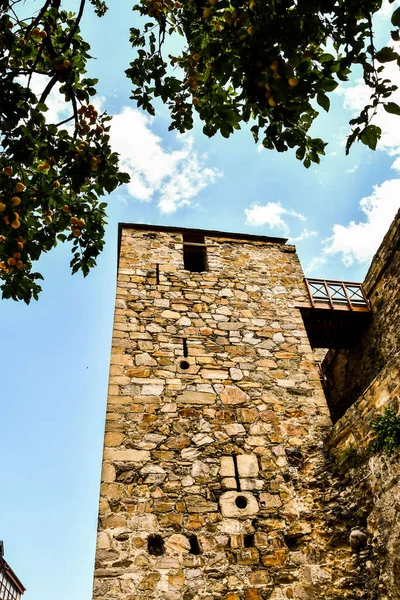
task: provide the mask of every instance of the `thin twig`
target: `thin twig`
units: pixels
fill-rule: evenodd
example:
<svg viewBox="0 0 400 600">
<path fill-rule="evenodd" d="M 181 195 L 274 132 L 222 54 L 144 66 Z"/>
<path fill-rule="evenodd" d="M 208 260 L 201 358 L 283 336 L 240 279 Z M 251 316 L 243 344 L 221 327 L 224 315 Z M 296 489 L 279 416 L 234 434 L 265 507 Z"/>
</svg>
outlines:
<svg viewBox="0 0 400 600">
<path fill-rule="evenodd" d="M 56 124 L 56 127 L 58 127 L 74 119 L 75 117 L 74 113 L 71 117 L 67 118 L 60 122 Z"/>
<path fill-rule="evenodd" d="M 25 34 L 25 38 L 29 35 L 30 31 L 38 24 L 52 2 L 52 0 L 46 0 L 45 4 L 44 5 L 40 11 L 38 15 L 27 28 Z"/>
</svg>

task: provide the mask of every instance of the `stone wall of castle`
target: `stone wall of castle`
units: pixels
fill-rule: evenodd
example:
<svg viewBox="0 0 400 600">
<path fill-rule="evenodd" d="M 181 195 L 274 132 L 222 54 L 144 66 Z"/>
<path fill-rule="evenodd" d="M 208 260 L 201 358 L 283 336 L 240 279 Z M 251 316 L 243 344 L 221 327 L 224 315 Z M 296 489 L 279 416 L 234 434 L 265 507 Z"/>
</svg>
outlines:
<svg viewBox="0 0 400 600">
<path fill-rule="evenodd" d="M 345 578 L 358 572 L 348 540 L 350 519 L 334 517 L 334 484 L 330 484 L 322 445 L 331 426 L 328 409 L 300 313 L 293 304 L 306 298 L 302 271 L 293 247 L 261 240 L 206 237 L 209 271 L 194 274 L 183 269 L 182 236 L 179 232 L 126 229 L 122 231 L 103 463 L 94 589 L 94 600 L 261 600 L 310 599 L 338 600 L 358 597 Z M 339 519 L 339 536 L 333 533 Z"/>
<path fill-rule="evenodd" d="M 379 600 L 398 600 L 400 596 L 400 476 L 399 451 L 391 457 L 370 454 L 369 449 L 374 433 L 370 423 L 388 407 L 400 415 L 400 295 L 399 279 L 400 269 L 400 212 L 392 224 L 371 264 L 364 286 L 373 308 L 373 317 L 358 346 L 351 350 L 329 351 L 322 368 L 328 380 L 328 396 L 334 415 L 338 406 L 351 405 L 344 414 L 335 424 L 327 439 L 326 446 L 330 456 L 339 467 L 343 477 L 341 492 L 348 495 L 348 501 L 342 504 L 342 509 L 351 512 L 349 507 L 352 502 L 363 515 L 357 524 L 362 525 L 368 537 L 363 568 L 366 591 Z"/>
<path fill-rule="evenodd" d="M 396 395 L 391 388 L 394 384 L 392 376 L 399 367 L 400 339 L 400 288 L 399 284 L 400 264 L 400 211 L 393 222 L 372 262 L 364 282 L 364 289 L 370 301 L 373 313 L 370 322 L 357 346 L 351 350 L 329 351 L 322 366 L 324 374 L 327 379 L 328 400 L 334 420 L 342 416 L 349 406 L 353 407 L 344 423 L 350 419 L 355 436 L 366 440 L 366 427 L 373 412 L 385 405 L 395 402 Z M 366 393 L 370 399 L 363 398 Z M 337 429 L 343 429 L 341 423 Z"/>
</svg>

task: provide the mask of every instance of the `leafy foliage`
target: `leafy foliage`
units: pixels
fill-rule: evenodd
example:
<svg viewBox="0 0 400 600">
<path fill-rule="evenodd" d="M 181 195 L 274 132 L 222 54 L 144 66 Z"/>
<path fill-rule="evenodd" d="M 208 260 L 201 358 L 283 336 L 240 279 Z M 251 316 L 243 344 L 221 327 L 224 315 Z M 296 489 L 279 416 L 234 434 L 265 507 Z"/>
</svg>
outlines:
<svg viewBox="0 0 400 600">
<path fill-rule="evenodd" d="M 376 417 L 376 420 L 371 423 L 371 427 L 375 431 L 376 435 L 375 439 L 371 442 L 371 450 L 375 452 L 384 452 L 390 455 L 400 446 L 400 418 L 393 409 L 386 407 L 385 406 L 383 414 Z"/>
<path fill-rule="evenodd" d="M 104 113 L 99 115 L 90 99 L 95 93 L 96 80 L 85 77 L 89 46 L 80 36 L 79 23 L 86 3 L 82 0 L 78 15 L 62 10 L 58 0 L 47 0 L 35 17 L 21 19 L 16 11 L 18 1 L 0 0 L 0 93 L 1 101 L 0 124 L 1 147 L 0 160 L 0 275 L 3 298 L 23 299 L 27 304 L 33 296 L 36 300 L 41 289 L 38 282 L 43 276 L 33 270 L 32 264 L 42 253 L 51 250 L 60 241 L 72 242 L 72 273 L 81 270 L 86 276 L 104 245 L 105 203 L 99 199 L 130 178 L 118 170 L 118 155 L 112 152 L 109 141 L 109 117 Z M 71 117 L 57 124 L 50 124 L 45 121 L 46 103 L 50 92 L 60 94 L 71 109 Z M 38 98 L 31 89 L 32 76 L 43 78 L 43 92 Z M 103 1 L 91 0 L 99 17 L 107 10 Z"/>
<path fill-rule="evenodd" d="M 161 98 L 171 111 L 171 128 L 183 133 L 193 127 L 194 109 L 204 124 L 204 133 L 210 137 L 219 132 L 226 138 L 247 123 L 257 143 L 260 138 L 263 146 L 283 152 L 291 148 L 307 168 L 324 154 L 326 144 L 322 139 L 310 137 L 309 130 L 320 109 L 330 111 L 330 94 L 341 81 L 346 81 L 355 65 L 361 67 L 365 83 L 371 88 L 371 98 L 358 117 L 352 120 L 346 152 L 357 139 L 371 148 L 376 146 L 382 131 L 370 121 L 381 104 L 388 113 L 400 115 L 400 107 L 389 99 L 396 86 L 383 77 L 384 64 L 395 61 L 400 64 L 400 55 L 391 47 L 375 48 L 371 19 L 381 6 L 383 0 L 270 0 L 141 0 L 133 9 L 146 21 L 142 28 L 131 27 L 130 40 L 137 54 L 126 73 L 134 85 L 131 97 L 145 110 L 154 115 L 153 99 Z M 80 23 L 87 0 L 80 0 L 77 15 L 62 9 L 60 0 L 42 0 L 42 6 L 35 15 L 23 19 L 19 14 L 20 0 L 0 0 L 0 141 L 0 277 L 3 297 L 28 301 L 39 298 L 41 275 L 33 270 L 33 262 L 60 242 L 72 243 L 72 271 L 89 272 L 103 246 L 106 204 L 100 198 L 130 178 L 118 170 L 118 158 L 110 147 L 108 115 L 98 113 L 90 99 L 96 94 L 96 80 L 85 77 L 89 46 L 80 34 Z M 72 115 L 58 124 L 49 124 L 45 118 L 49 93 L 61 95 Z M 163 57 L 166 40 L 176 34 L 182 36 L 184 48 L 178 56 Z M 400 11 L 397 7 L 392 14 L 392 40 L 400 41 Z M 105 0 L 89 0 L 98 16 L 102 17 L 108 9 Z M 37 96 L 32 90 L 32 77 L 43 78 L 43 92 Z"/>
<path fill-rule="evenodd" d="M 357 139 L 374 150 L 382 131 L 370 122 L 381 103 L 389 113 L 400 114 L 400 106 L 386 100 L 397 87 L 383 76 L 384 63 L 395 61 L 400 64 L 400 55 L 389 47 L 375 49 L 372 27 L 372 18 L 382 5 L 382 0 L 317 0 L 313 2 L 305 0 L 141 0 L 134 8 L 140 15 L 152 18 L 142 29 L 131 28 L 131 43 L 137 50 L 137 57 L 126 72 L 134 85 L 132 97 L 145 110 L 154 115 L 153 99 L 159 97 L 168 104 L 171 114 L 171 128 L 183 132 L 193 127 L 193 109 L 197 112 L 204 125 L 203 132 L 210 137 L 219 132 L 227 138 L 244 123 L 249 124 L 256 143 L 260 138 L 264 147 L 282 152 L 292 148 L 296 149 L 296 156 L 308 169 L 312 162 L 318 163 L 327 143 L 319 138 L 312 138 L 307 131 L 318 114 L 317 105 L 327 112 L 330 107 L 329 94 L 343 81 L 347 81 L 354 65 L 362 67 L 364 81 L 371 89 L 371 101 L 351 123 L 353 127 L 348 139 L 346 152 Z M 182 36 L 186 47 L 178 56 L 163 57 L 163 47 L 168 36 L 177 33 Z M 392 14 L 392 39 L 397 42 L 400 38 L 400 8 Z"/>
</svg>

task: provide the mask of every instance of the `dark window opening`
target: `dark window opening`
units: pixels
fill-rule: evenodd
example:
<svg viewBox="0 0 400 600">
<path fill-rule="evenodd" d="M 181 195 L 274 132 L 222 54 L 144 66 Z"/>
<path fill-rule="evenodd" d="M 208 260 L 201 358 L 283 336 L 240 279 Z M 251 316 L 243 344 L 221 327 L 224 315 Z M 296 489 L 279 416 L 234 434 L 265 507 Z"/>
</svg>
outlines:
<svg viewBox="0 0 400 600">
<path fill-rule="evenodd" d="M 181 370 L 185 370 L 189 369 L 190 365 L 188 361 L 184 360 L 182 360 L 179 365 Z"/>
<path fill-rule="evenodd" d="M 244 537 L 244 546 L 245 548 L 249 548 L 254 546 L 254 534 L 245 534 Z"/>
<path fill-rule="evenodd" d="M 199 543 L 196 535 L 192 535 L 187 539 L 189 539 L 190 547 L 190 553 L 196 555 L 200 555 L 201 551 Z"/>
<path fill-rule="evenodd" d="M 193 272 L 202 272 L 207 270 L 207 258 L 206 247 L 204 239 L 204 235 L 193 233 L 183 233 L 183 247 L 184 269 Z"/>
<path fill-rule="evenodd" d="M 164 544 L 163 540 L 161 536 L 156 534 L 150 534 L 148 537 L 148 550 L 149 554 L 156 556 L 160 556 L 164 554 L 165 549 L 164 548 Z"/>
</svg>

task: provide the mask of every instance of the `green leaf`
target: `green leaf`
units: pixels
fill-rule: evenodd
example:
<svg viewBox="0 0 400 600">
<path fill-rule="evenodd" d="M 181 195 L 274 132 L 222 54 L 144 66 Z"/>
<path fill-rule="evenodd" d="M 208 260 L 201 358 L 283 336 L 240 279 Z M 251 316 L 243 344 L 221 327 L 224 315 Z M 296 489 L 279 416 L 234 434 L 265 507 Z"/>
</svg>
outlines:
<svg viewBox="0 0 400 600">
<path fill-rule="evenodd" d="M 381 130 L 378 126 L 372 125 L 368 125 L 362 132 L 360 136 L 362 143 L 366 145 L 371 149 L 375 150 L 377 143 L 381 136 Z"/>
<path fill-rule="evenodd" d="M 393 13 L 391 19 L 391 23 L 396 27 L 400 27 L 400 8 L 397 8 Z"/>
<path fill-rule="evenodd" d="M 38 103 L 36 107 L 37 109 L 38 110 L 42 112 L 46 112 L 48 109 L 48 107 L 43 103 Z"/>
<path fill-rule="evenodd" d="M 391 114 L 400 115 L 400 106 L 397 104 L 393 102 L 389 102 L 385 104 L 384 103 L 384 107 L 385 111 Z"/>
<path fill-rule="evenodd" d="M 398 53 L 393 50 L 393 49 L 389 47 L 385 47 L 378 51 L 375 55 L 375 57 L 378 62 L 383 63 L 390 62 L 395 60 L 399 58 L 399 57 Z"/>
<path fill-rule="evenodd" d="M 330 107 L 330 101 L 327 95 L 326 95 L 322 93 L 318 93 L 317 96 L 317 101 L 320 106 L 327 112 L 329 111 Z"/>
</svg>

